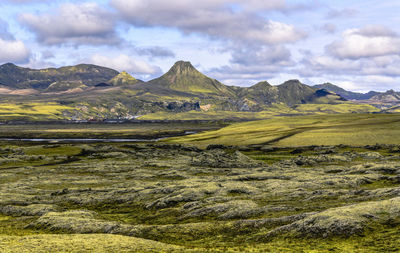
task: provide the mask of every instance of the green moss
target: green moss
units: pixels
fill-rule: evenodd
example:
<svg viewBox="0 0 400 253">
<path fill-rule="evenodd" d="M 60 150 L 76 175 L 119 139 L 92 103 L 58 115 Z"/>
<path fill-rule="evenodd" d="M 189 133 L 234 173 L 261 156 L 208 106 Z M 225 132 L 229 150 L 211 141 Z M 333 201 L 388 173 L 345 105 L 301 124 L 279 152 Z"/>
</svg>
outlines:
<svg viewBox="0 0 400 253">
<path fill-rule="evenodd" d="M 32 217 L 26 218 L 27 217 L 16 218 L 9 216 L 1 215 L 0 213 L 0 237 L 3 235 L 20 236 L 37 234 L 44 233 L 43 230 L 39 230 L 25 227 L 31 222 L 35 220 L 36 219 Z"/>
<path fill-rule="evenodd" d="M 48 240 L 48 244 L 63 248 L 72 246 L 68 242 L 72 237 L 63 233 L 111 233 L 136 237 L 153 240 L 144 246 L 148 251 L 155 241 L 162 242 L 165 247 L 180 245 L 176 252 L 341 252 L 385 252 L 392 248 L 397 250 L 399 221 L 395 216 L 397 206 L 388 204 L 397 190 L 396 176 L 400 161 L 388 150 L 394 150 L 395 146 L 349 147 L 345 146 L 325 147 L 314 146 L 298 148 L 291 147 L 251 146 L 212 146 L 205 150 L 183 145 L 168 145 L 164 143 L 137 143 L 61 144 L 39 145 L 30 143 L 12 144 L 3 143 L 0 149 L 0 161 L 11 159 L 30 166 L 2 167 L 0 194 L 0 212 L 22 217 L 0 216 L 0 235 L 22 236 L 18 242 L 14 237 L 0 240 L 0 248 L 9 250 L 24 246 L 39 245 L 31 235 L 54 233 L 58 236 L 43 235 L 39 240 Z M 321 212 L 320 215 L 351 219 L 365 219 L 365 229 L 358 234 L 320 238 L 311 238 L 290 234 L 278 234 L 273 238 L 266 236 L 271 230 L 305 220 L 309 212 Z M 92 244 L 104 245 L 97 240 L 108 242 L 107 235 L 91 234 L 87 236 L 88 243 L 82 251 L 96 250 Z M 53 214 L 46 213 L 42 216 L 27 216 L 27 209 L 43 208 L 42 204 L 56 207 Z M 295 159 L 319 161 L 310 165 L 295 165 Z M 323 118 L 308 118 L 310 124 L 324 124 Z M 43 156 L 40 166 L 28 160 L 37 156 Z M 112 251 L 132 249 L 122 243 Z M 66 162 L 67 156 L 80 159 Z M 336 210 L 343 207 L 344 216 Z M 338 161 L 337 156 L 349 158 Z M 359 206 L 352 209 L 351 205 Z M 122 242 L 115 237 L 116 242 Z"/>
</svg>

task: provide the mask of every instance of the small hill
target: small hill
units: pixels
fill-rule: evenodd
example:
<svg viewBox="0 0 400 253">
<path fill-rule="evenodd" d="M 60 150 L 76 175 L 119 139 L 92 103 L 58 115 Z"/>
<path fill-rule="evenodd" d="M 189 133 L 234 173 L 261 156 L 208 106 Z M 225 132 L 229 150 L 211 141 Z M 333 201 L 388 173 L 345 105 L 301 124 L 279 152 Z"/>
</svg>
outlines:
<svg viewBox="0 0 400 253">
<path fill-rule="evenodd" d="M 300 104 L 310 102 L 314 97 L 316 90 L 313 88 L 307 85 L 303 84 L 298 80 L 289 80 L 280 85 L 277 86 L 278 90 L 278 98 L 279 102 L 282 102 L 289 105 Z"/>
<path fill-rule="evenodd" d="M 214 79 L 208 77 L 200 72 L 189 62 L 181 61 L 177 61 L 168 72 L 160 77 L 155 79 L 148 82 L 148 85 L 159 86 L 182 92 L 197 94 L 212 94 L 224 96 L 231 96 L 235 94 L 229 87 L 224 85 L 218 81 Z"/>
<path fill-rule="evenodd" d="M 124 71 L 123 71 L 116 76 L 112 78 L 112 79 L 108 82 L 114 86 L 128 85 L 132 85 L 137 83 L 140 81 L 133 77 L 128 73 Z"/>
<path fill-rule="evenodd" d="M 106 82 L 117 75 L 118 75 L 118 71 L 111 69 L 99 66 L 88 64 L 81 64 L 74 66 L 69 66 L 58 68 L 36 69 L 25 68 L 17 66 L 11 63 L 8 63 L 0 66 L 0 83 L 11 88 L 24 89 L 28 88 L 39 89 L 47 89 L 53 82 L 80 82 L 89 86 L 93 86 L 99 83 Z"/>
</svg>

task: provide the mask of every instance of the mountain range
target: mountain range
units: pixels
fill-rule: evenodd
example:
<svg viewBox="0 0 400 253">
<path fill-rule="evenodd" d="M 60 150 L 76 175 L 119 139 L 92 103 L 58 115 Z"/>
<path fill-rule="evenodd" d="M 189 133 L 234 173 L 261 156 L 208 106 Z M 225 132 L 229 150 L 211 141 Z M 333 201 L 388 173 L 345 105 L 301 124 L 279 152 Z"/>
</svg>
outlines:
<svg viewBox="0 0 400 253">
<path fill-rule="evenodd" d="M 400 103 L 400 93 L 393 90 L 389 90 L 385 92 L 370 91 L 367 93 L 360 93 L 348 91 L 338 86 L 334 85 L 330 83 L 323 83 L 325 84 L 314 85 L 313 87 L 320 89 L 324 89 L 335 93 L 348 100 L 356 101 L 357 103 L 361 103 L 370 104 L 378 108 L 385 109 L 389 109 L 394 106 L 398 106 Z"/>
<path fill-rule="evenodd" d="M 57 68 L 37 69 L 24 68 L 8 63 L 0 66 L 0 103 L 54 103 L 68 106 L 75 109 L 63 112 L 63 116 L 67 118 L 113 118 L 118 117 L 127 118 L 157 112 L 213 111 L 252 112 L 258 112 L 267 110 L 272 106 L 280 104 L 290 107 L 302 104 L 333 104 L 350 103 L 345 100 L 364 100 L 379 101 L 390 100 L 392 104 L 396 101 L 400 101 L 400 95 L 393 91 L 387 93 L 370 92 L 365 94 L 350 92 L 329 83 L 313 86 L 306 85 L 297 80 L 290 80 L 276 86 L 271 85 L 266 81 L 260 82 L 250 87 L 228 86 L 199 72 L 190 62 L 177 61 L 168 72 L 158 78 L 145 82 L 133 77 L 125 71 L 121 72 L 108 68 L 87 64 Z"/>
</svg>

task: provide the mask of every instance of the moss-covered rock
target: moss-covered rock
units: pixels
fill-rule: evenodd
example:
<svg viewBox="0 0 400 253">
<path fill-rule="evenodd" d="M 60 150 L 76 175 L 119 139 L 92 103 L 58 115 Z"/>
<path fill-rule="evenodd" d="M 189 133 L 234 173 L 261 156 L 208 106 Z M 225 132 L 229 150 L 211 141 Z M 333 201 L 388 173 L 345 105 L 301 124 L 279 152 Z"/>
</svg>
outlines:
<svg viewBox="0 0 400 253">
<path fill-rule="evenodd" d="M 277 228 L 267 234 L 267 237 L 277 235 L 277 234 L 288 233 L 298 236 L 307 237 L 321 237 L 323 238 L 337 236 L 341 236 L 348 237 L 354 235 L 360 235 L 368 228 L 372 228 L 373 224 L 380 223 L 387 223 L 388 221 L 395 220 L 400 218 L 400 197 L 379 201 L 369 202 L 334 208 L 312 215 L 288 225 Z"/>
<path fill-rule="evenodd" d="M 14 206 L 10 205 L 4 206 L 0 206 L 0 213 L 7 215 L 14 216 L 40 216 L 45 214 L 49 212 L 53 212 L 61 209 L 57 206 L 55 205 L 43 204 L 31 204 L 33 205 L 23 206 Z"/>
</svg>

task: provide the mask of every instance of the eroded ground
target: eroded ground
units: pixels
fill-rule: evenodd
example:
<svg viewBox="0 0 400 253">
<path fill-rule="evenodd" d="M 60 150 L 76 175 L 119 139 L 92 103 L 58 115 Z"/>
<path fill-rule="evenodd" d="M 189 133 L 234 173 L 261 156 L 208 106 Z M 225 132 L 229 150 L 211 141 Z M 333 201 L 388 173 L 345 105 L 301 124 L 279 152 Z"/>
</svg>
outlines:
<svg viewBox="0 0 400 253">
<path fill-rule="evenodd" d="M 82 252 L 202 252 L 206 251 L 215 252 L 306 252 L 311 250 L 338 252 L 400 252 L 400 145 L 381 145 L 357 147 L 344 146 L 291 148 L 276 148 L 260 145 L 238 147 L 213 145 L 201 150 L 195 146 L 153 143 L 123 144 L 16 144 L 3 142 L 0 147 L 0 252 L 62 252 L 74 250 Z"/>
</svg>

